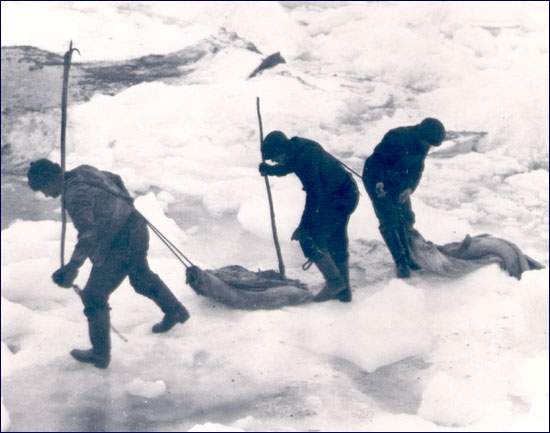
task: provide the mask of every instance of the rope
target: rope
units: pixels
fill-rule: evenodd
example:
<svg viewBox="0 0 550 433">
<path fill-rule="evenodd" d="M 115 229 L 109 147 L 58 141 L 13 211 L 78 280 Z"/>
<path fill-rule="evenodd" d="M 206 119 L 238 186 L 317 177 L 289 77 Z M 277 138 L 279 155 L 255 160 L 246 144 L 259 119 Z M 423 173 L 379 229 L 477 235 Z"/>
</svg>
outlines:
<svg viewBox="0 0 550 433">
<path fill-rule="evenodd" d="M 362 176 L 352 168 L 350 167 L 340 160 L 332 155 L 334 159 L 335 159 L 345 168 L 350 172 L 362 180 Z"/>
<path fill-rule="evenodd" d="M 180 262 L 187 268 L 195 266 L 191 260 L 174 244 L 152 223 L 134 206 L 134 199 L 127 194 L 123 194 L 106 187 L 103 183 L 88 180 L 79 182 L 101 190 L 110 194 L 115 197 L 124 201 L 143 219 L 153 232 L 165 245 Z"/>
<path fill-rule="evenodd" d="M 134 207 L 136 211 L 145 221 L 150 228 L 180 262 L 187 268 L 195 266 L 191 260 L 180 250 L 156 227 L 148 220 Z"/>
</svg>

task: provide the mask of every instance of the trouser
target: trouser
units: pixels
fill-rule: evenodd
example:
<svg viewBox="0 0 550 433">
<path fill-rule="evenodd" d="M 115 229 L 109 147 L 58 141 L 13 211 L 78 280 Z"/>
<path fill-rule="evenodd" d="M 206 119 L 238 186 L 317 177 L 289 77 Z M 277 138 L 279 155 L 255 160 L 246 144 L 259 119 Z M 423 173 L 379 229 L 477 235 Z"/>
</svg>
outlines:
<svg viewBox="0 0 550 433">
<path fill-rule="evenodd" d="M 388 193 L 383 197 L 379 197 L 376 193 L 375 182 L 364 180 L 365 186 L 371 200 L 376 215 L 379 221 L 379 230 L 396 264 L 403 262 L 410 262 L 410 231 L 413 227 L 415 222 L 415 215 L 412 209 L 410 198 L 408 198 L 402 202 L 394 195 Z"/>
<path fill-rule="evenodd" d="M 109 309 L 108 301 L 109 297 L 123 281 L 126 276 L 130 278 L 130 283 L 136 292 L 152 300 L 165 314 L 179 308 L 181 304 L 157 274 L 151 271 L 148 264 L 147 255 L 149 244 L 149 234 L 145 220 L 136 213 L 132 213 L 126 224 L 112 242 L 110 251 L 100 265 L 93 265 L 88 281 L 81 294 L 84 307 L 84 312 L 89 321 L 91 342 L 95 349 L 96 344 L 100 346 L 107 346 L 109 337 L 108 332 L 110 327 L 106 326 L 107 332 L 103 332 L 101 336 L 99 331 L 94 334 L 94 324 L 103 329 L 104 320 L 109 320 Z"/>
<path fill-rule="evenodd" d="M 348 250 L 349 244 L 347 229 L 350 217 L 356 208 L 358 203 L 358 192 L 355 183 L 351 183 L 346 191 L 336 200 L 334 200 L 335 206 L 328 205 L 322 206 L 319 210 L 318 217 L 314 227 L 304 227 L 306 234 L 300 238 L 300 245 L 305 256 L 314 262 L 318 261 L 322 254 L 328 253 L 333 260 L 345 281 L 349 286 L 349 266 L 348 268 L 349 254 Z"/>
</svg>

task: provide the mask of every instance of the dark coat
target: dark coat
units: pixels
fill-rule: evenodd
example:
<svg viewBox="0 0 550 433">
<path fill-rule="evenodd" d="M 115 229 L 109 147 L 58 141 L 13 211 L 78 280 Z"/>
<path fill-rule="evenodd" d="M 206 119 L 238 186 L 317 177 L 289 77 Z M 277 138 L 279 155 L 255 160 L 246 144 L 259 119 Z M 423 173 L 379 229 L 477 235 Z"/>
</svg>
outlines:
<svg viewBox="0 0 550 433">
<path fill-rule="evenodd" d="M 111 248 L 112 241 L 125 225 L 130 215 L 133 211 L 132 199 L 119 176 L 106 171 L 101 171 L 91 166 L 82 165 L 66 173 L 65 182 L 65 206 L 78 232 L 78 240 L 70 261 L 80 265 L 88 258 L 96 265 L 101 265 L 107 256 Z"/>
<path fill-rule="evenodd" d="M 349 172 L 344 169 L 340 162 L 322 148 L 317 142 L 299 137 L 294 137 L 289 141 L 287 162 L 283 165 L 279 164 L 269 168 L 268 175 L 283 176 L 294 172 L 300 180 L 306 193 L 306 202 L 300 225 L 304 229 L 315 227 L 318 211 L 323 208 L 335 208 L 350 209 L 348 213 L 351 213 L 357 201 L 358 191 L 356 184 Z"/>
<path fill-rule="evenodd" d="M 408 188 L 415 190 L 418 185 L 424 169 L 424 162 L 430 147 L 422 144 L 416 126 L 394 128 L 387 133 L 376 147 L 372 155 L 366 160 L 363 173 L 363 179 L 368 189 L 374 189 L 374 185 L 379 182 L 383 182 L 385 191 L 395 197 Z"/>
</svg>

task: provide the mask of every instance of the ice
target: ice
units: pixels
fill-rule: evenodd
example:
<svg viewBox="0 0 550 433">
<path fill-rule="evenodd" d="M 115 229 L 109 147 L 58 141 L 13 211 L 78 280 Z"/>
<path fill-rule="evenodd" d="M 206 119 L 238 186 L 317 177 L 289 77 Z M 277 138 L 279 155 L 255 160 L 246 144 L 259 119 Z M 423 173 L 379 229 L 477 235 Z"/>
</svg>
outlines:
<svg viewBox="0 0 550 433">
<path fill-rule="evenodd" d="M 166 384 L 161 380 L 151 381 L 147 381 L 140 378 L 136 378 L 126 386 L 127 392 L 133 395 L 148 398 L 156 398 L 162 395 L 166 392 Z"/>
<path fill-rule="evenodd" d="M 1 431 L 4 432 L 9 430 L 10 426 L 10 416 L 8 411 L 4 405 L 3 398 L 2 396 L 1 403 Z"/>
<path fill-rule="evenodd" d="M 306 334 L 303 344 L 312 351 L 345 359 L 359 366 L 367 372 L 371 372 L 382 366 L 413 356 L 422 356 L 428 351 L 430 344 L 430 336 L 428 328 L 422 325 L 422 319 L 425 315 L 423 293 L 419 290 L 393 279 L 384 289 L 363 300 L 359 300 L 352 308 L 339 308 L 333 305 L 318 307 L 326 311 L 322 318 L 310 319 L 319 322 L 314 332 Z"/>
<path fill-rule="evenodd" d="M 85 103 L 69 103 L 67 167 L 89 164 L 121 174 L 142 213 L 198 265 L 208 268 L 238 263 L 252 269 L 277 268 L 264 183 L 256 168 L 261 161 L 255 101 L 260 96 L 264 134 L 275 129 L 314 140 L 361 174 L 365 158 L 390 128 L 417 123 L 427 116 L 439 117 L 457 136 L 427 158 L 424 176 L 412 199 L 418 231 L 435 243 L 463 240 L 466 234 L 490 233 L 516 243 L 531 256 L 548 266 L 548 6 L 542 3 L 346 2 L 263 2 L 238 4 L 198 2 L 72 3 L 2 2 L 2 45 L 31 45 L 63 54 L 70 38 L 83 54 L 74 61 L 112 60 L 198 49 L 213 40 L 215 48 L 182 69 L 180 77 L 131 85 L 112 95 L 96 94 Z M 151 232 L 150 264 L 190 311 L 192 319 L 165 335 L 152 335 L 151 327 L 163 314 L 151 301 L 135 293 L 126 279 L 110 298 L 112 324 L 130 340 L 127 344 L 113 334 L 112 364 L 106 372 L 75 363 L 67 354 L 73 347 L 90 347 L 83 307 L 75 292 L 55 287 L 50 276 L 59 265 L 59 206 L 40 221 L 14 220 L 2 231 L 2 430 L 128 431 L 145 430 L 212 431 L 335 430 L 365 431 L 548 430 L 548 269 L 526 272 L 518 282 L 493 264 L 454 281 L 417 272 L 408 282 L 396 280 L 391 259 L 378 231 L 378 222 L 359 178 L 361 198 L 349 226 L 354 301 L 348 305 L 332 302 L 272 311 L 237 312 L 195 295 L 185 283 L 185 269 Z M 270 178 L 281 245 L 289 274 L 320 290 L 322 278 L 315 268 L 302 272 L 303 254 L 290 238 L 299 221 L 306 194 L 296 177 Z M 19 115 L 6 139 L 21 163 L 45 154 L 58 161 L 59 109 L 45 109 Z M 247 81 L 247 77 L 265 56 L 279 50 L 287 61 Z M 77 233 L 68 223 L 67 255 L 71 253 Z M 86 263 L 75 282 L 84 287 L 91 263 Z M 45 203 L 36 193 L 32 203 Z"/>
<path fill-rule="evenodd" d="M 207 423 L 203 424 L 197 425 L 186 431 L 193 432 L 240 432 L 247 431 L 237 428 L 229 427 L 225 425 L 213 423 Z"/>
<path fill-rule="evenodd" d="M 483 377 L 457 378 L 445 373 L 438 373 L 432 379 L 424 392 L 422 404 L 419 410 L 419 415 L 437 424 L 448 426 L 461 427 L 469 425 L 481 417 L 487 404 L 491 401 L 491 395 L 487 395 L 487 391 L 490 390 L 484 382 Z"/>
<path fill-rule="evenodd" d="M 530 403 L 536 403 L 537 399 L 545 398 L 548 399 L 548 391 L 546 385 L 548 382 L 548 353 L 542 353 L 532 358 L 528 359 L 517 368 L 517 375 L 511 387 L 513 395 L 519 396 Z"/>
</svg>

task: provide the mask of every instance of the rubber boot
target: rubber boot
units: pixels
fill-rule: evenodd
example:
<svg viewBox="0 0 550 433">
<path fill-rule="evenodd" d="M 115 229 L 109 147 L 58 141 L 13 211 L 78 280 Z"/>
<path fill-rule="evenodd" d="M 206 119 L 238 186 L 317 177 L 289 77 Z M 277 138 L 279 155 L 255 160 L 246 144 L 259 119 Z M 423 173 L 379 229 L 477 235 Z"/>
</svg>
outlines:
<svg viewBox="0 0 550 433">
<path fill-rule="evenodd" d="M 410 239 L 410 235 L 408 229 L 404 226 L 399 227 L 399 239 L 403 248 L 404 253 L 406 262 L 410 270 L 417 271 L 422 269 L 420 265 L 419 265 L 412 259 L 411 254 Z"/>
<path fill-rule="evenodd" d="M 398 278 L 410 278 L 410 270 L 408 266 L 404 248 L 400 240 L 397 230 L 393 229 L 386 229 L 384 230 L 380 230 L 380 232 L 385 241 L 387 246 L 390 251 L 396 267 L 396 274 Z"/>
<path fill-rule="evenodd" d="M 349 274 L 349 260 L 346 256 L 346 258 L 342 260 L 335 260 L 335 263 L 345 283 L 346 287 L 345 289 L 336 295 L 335 299 L 337 299 L 341 302 L 351 302 L 352 298 L 352 294 L 350 285 Z"/>
<path fill-rule="evenodd" d="M 342 292 L 346 290 L 347 286 L 339 271 L 330 255 L 323 252 L 314 262 L 322 274 L 325 279 L 326 283 L 325 287 L 314 297 L 314 302 L 322 302 L 334 299 Z"/>
<path fill-rule="evenodd" d="M 188 312 L 182 304 L 178 302 L 178 305 L 165 312 L 163 319 L 152 327 L 152 333 L 162 333 L 167 332 L 171 329 L 178 323 L 183 323 L 188 320 L 190 316 Z"/>
<path fill-rule="evenodd" d="M 160 308 L 164 314 L 163 319 L 152 327 L 152 333 L 163 333 L 168 331 L 174 327 L 177 323 L 183 323 L 191 317 L 188 312 L 157 274 L 150 272 L 137 277 L 131 277 L 131 282 L 138 292 L 152 300 Z"/>
<path fill-rule="evenodd" d="M 110 316 L 108 308 L 92 312 L 87 314 L 89 333 L 89 337 L 93 348 L 87 350 L 73 349 L 70 353 L 73 358 L 80 362 L 86 363 L 90 363 L 96 367 L 102 369 L 106 369 L 110 362 Z"/>
</svg>

